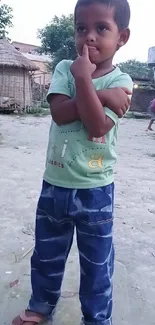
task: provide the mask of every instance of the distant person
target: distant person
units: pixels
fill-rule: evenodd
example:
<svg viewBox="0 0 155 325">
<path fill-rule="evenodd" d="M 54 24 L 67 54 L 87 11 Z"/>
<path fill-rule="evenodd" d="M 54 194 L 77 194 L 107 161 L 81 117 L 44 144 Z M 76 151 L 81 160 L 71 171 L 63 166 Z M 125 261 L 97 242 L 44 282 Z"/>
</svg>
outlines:
<svg viewBox="0 0 155 325">
<path fill-rule="evenodd" d="M 147 130 L 148 132 L 148 130 L 153 131 L 152 126 L 155 121 L 155 97 L 151 102 L 149 108 L 149 113 L 151 117 L 151 119 L 148 126 Z"/>
<path fill-rule="evenodd" d="M 112 64 L 116 52 L 127 43 L 130 33 L 129 29 L 130 9 L 128 0 L 79 0 L 76 5 L 74 18 L 75 24 L 75 39 L 78 57 L 74 62 L 65 60 L 57 64 L 47 98 L 50 105 L 53 120 L 50 131 L 46 165 L 43 184 L 36 215 L 36 228 L 35 247 L 31 262 L 31 273 L 32 295 L 27 309 L 13 321 L 12 325 L 36 325 L 47 319 L 52 319 L 56 307 L 61 294 L 61 286 L 67 258 L 73 242 L 74 229 L 76 229 L 81 271 L 80 296 L 83 317 L 81 325 L 112 325 L 113 288 L 112 281 L 114 266 L 113 228 L 114 214 L 114 177 L 113 166 L 116 161 L 116 151 L 115 147 L 118 133 L 119 117 L 125 113 L 129 106 L 133 84 L 130 77 Z M 74 317 L 71 324 L 75 324 Z"/>
</svg>

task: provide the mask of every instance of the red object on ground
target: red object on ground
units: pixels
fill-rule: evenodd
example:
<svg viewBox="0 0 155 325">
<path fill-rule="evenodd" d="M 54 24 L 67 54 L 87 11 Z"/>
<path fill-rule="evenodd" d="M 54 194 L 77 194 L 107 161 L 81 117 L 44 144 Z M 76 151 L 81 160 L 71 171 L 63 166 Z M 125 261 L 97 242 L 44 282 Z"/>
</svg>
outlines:
<svg viewBox="0 0 155 325">
<path fill-rule="evenodd" d="M 19 284 L 19 280 L 17 278 L 16 280 L 12 282 L 9 284 L 10 288 L 11 288 L 18 285 Z"/>
</svg>

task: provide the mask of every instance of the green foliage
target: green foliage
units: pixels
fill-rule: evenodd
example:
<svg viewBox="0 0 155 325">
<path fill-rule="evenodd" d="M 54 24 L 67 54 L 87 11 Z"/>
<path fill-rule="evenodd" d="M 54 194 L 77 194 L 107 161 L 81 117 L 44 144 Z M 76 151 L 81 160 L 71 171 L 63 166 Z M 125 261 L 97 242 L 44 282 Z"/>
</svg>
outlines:
<svg viewBox="0 0 155 325">
<path fill-rule="evenodd" d="M 46 101 L 42 101 L 41 103 L 41 107 L 44 109 L 49 109 L 49 103 Z"/>
<path fill-rule="evenodd" d="M 53 59 L 53 63 L 51 68 L 54 69 L 57 64 L 62 60 L 65 59 L 69 59 L 74 60 L 77 56 L 75 47 L 74 36 L 74 19 L 73 15 L 65 16 L 64 15 L 60 17 L 55 16 L 53 19 L 51 23 L 46 26 L 42 29 L 38 31 L 38 37 L 40 38 L 41 42 L 41 52 L 51 55 Z"/>
<path fill-rule="evenodd" d="M 71 38 L 67 39 L 64 46 L 58 50 L 56 54 L 52 63 L 52 70 L 54 70 L 56 66 L 60 61 L 64 59 L 71 60 L 75 60 L 77 56 L 76 50 L 75 47 L 75 43 L 74 38 Z"/>
<path fill-rule="evenodd" d="M 50 114 L 50 110 L 49 108 L 37 107 L 33 106 L 35 107 L 30 107 L 26 108 L 25 112 L 23 113 L 36 116 L 45 116 Z"/>
<path fill-rule="evenodd" d="M 61 49 L 65 44 L 67 39 L 69 39 L 74 36 L 74 20 L 73 15 L 65 16 L 64 15 L 60 17 L 60 18 L 56 16 L 53 18 L 52 22 L 43 28 L 38 31 L 38 36 L 41 40 L 41 51 L 47 54 L 55 55 L 57 51 Z"/>
<path fill-rule="evenodd" d="M 12 8 L 5 4 L 0 4 L 0 39 L 4 37 L 5 37 L 6 34 L 8 34 L 7 29 L 8 27 L 12 27 L 12 17 L 13 19 L 12 12 Z"/>
<path fill-rule="evenodd" d="M 139 78 L 144 79 L 153 79 L 153 69 L 150 68 L 147 63 L 143 62 L 141 62 L 134 60 L 129 60 L 125 62 L 123 62 L 119 64 L 118 65 L 122 72 L 128 73 L 133 79 Z"/>
</svg>

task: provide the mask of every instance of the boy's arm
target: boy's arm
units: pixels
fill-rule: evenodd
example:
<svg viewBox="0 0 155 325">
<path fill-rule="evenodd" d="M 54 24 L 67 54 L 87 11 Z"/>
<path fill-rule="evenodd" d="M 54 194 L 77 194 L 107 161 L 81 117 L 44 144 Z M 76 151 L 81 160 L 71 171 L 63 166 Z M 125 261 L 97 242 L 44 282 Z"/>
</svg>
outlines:
<svg viewBox="0 0 155 325">
<path fill-rule="evenodd" d="M 65 95 L 55 94 L 56 95 L 52 95 L 50 99 L 49 97 L 50 107 L 50 109 L 52 117 L 54 121 L 57 125 L 62 125 L 70 123 L 75 121 L 80 120 L 80 119 L 76 105 L 76 100 L 75 98 L 71 99 L 71 98 Z"/>
<path fill-rule="evenodd" d="M 109 109 L 111 100 L 110 96 L 108 96 L 104 103 L 108 105 L 104 105 L 105 109 L 103 107 L 96 93 L 92 80 L 92 73 L 96 70 L 96 66 L 90 62 L 88 48 L 85 44 L 82 56 L 77 59 L 72 65 L 70 69 L 75 79 L 76 89 L 76 103 L 80 117 L 83 123 L 86 127 L 91 136 L 100 137 L 104 135 L 109 132 L 112 127 L 118 122 L 118 117 L 119 113 L 117 114 Z M 126 87 L 122 89 L 120 88 L 119 89 L 125 97 L 125 107 L 126 111 L 129 108 L 130 100 L 125 92 L 128 87 L 129 89 L 128 94 L 131 95 L 133 86 L 133 83 L 131 79 L 127 74 L 122 74 L 120 71 L 114 81 L 110 84 L 109 91 L 116 87 Z M 114 101 L 117 102 L 117 98 L 115 95 Z M 120 105 L 120 109 L 122 108 Z"/>
<path fill-rule="evenodd" d="M 102 104 L 97 95 L 93 85 L 91 75 L 89 76 L 85 76 L 83 75 L 82 77 L 78 77 L 75 79 L 76 87 L 76 103 L 80 117 L 83 123 L 91 136 L 98 138 L 107 134 L 114 125 L 114 122 L 107 115 L 106 117 L 105 111 Z"/>
<path fill-rule="evenodd" d="M 81 120 L 87 129 L 90 134 L 95 137 L 100 137 L 107 133 L 114 125 L 114 122 L 110 118 L 105 115 L 102 104 L 99 99 L 94 88 L 91 80 L 92 86 L 90 90 L 91 96 L 87 95 L 87 89 L 84 88 L 80 81 L 80 86 L 82 90 L 80 104 L 80 108 L 83 112 L 81 115 L 78 109 L 78 103 L 80 99 L 79 92 L 77 90 L 77 97 L 72 99 L 64 95 L 56 94 L 51 96 L 50 105 L 51 114 L 53 119 L 56 124 L 61 125 L 67 124 L 73 122 L 77 120 Z M 91 114 L 92 98 L 92 88 L 95 95 L 95 99 L 97 99 L 97 103 L 93 103 L 94 106 L 99 104 L 100 108 L 100 112 L 98 112 L 97 105 L 94 112 L 98 114 Z M 97 118 L 96 125 L 96 129 L 95 130 L 92 122 Z M 103 133 L 101 127 L 105 124 L 106 126 Z M 84 97 L 88 98 L 88 101 L 83 100 Z M 88 111 L 85 107 L 89 107 L 89 113 Z M 100 113 L 103 116 L 101 121 Z M 104 117 L 104 123 L 102 122 Z M 97 124 L 98 120 L 100 124 Z M 102 99 L 103 101 L 103 94 Z M 95 116 L 98 115 L 98 117 Z"/>
<path fill-rule="evenodd" d="M 54 74 L 52 78 L 52 82 L 47 96 L 47 99 L 50 105 L 51 113 L 53 119 L 58 125 L 67 124 L 80 119 L 77 108 L 76 102 L 76 98 L 71 99 L 68 76 L 70 65 L 69 61 L 64 60 L 59 63 L 56 68 Z M 124 81 L 122 84 L 116 83 L 116 88 L 101 90 L 97 91 L 97 95 L 102 103 L 102 106 L 106 106 L 113 110 L 120 118 L 125 114 L 126 110 L 126 105 L 125 105 L 127 98 L 127 93 L 125 89 L 118 88 L 122 86 L 129 87 Z"/>
<path fill-rule="evenodd" d="M 105 114 L 105 111 L 102 104 L 99 99 L 94 88 L 92 80 L 92 74 L 96 69 L 96 65 L 92 64 L 89 58 L 89 54 L 88 47 L 84 44 L 83 52 L 82 56 L 77 58 L 71 66 L 71 71 L 75 79 L 76 91 L 76 103 L 81 120 L 85 126 L 87 130 L 91 136 L 99 138 L 99 137 L 103 136 L 110 131 L 110 129 L 114 127 L 115 122 Z"/>
<path fill-rule="evenodd" d="M 132 93 L 131 89 L 132 89 L 131 85 L 128 85 L 129 89 L 125 87 L 121 87 L 121 86 L 121 82 L 119 87 L 104 89 L 106 90 L 101 90 L 97 91 L 98 96 L 103 106 L 107 107 L 111 110 L 120 118 L 122 118 L 125 114 L 127 110 L 128 110 L 131 103 L 131 97 Z M 123 85 L 125 83 L 123 82 L 122 82 Z"/>
<path fill-rule="evenodd" d="M 51 114 L 53 119 L 56 124 L 61 125 L 70 123 L 80 119 L 77 108 L 76 103 L 76 98 L 71 99 L 71 98 L 65 95 L 55 94 L 51 94 L 48 99 L 50 104 L 50 106 Z M 106 106 L 113 110 L 120 118 L 124 115 L 130 103 L 130 99 L 128 98 L 127 94 L 131 94 L 129 90 L 125 88 L 114 88 L 112 89 L 108 89 L 96 91 L 98 97 L 102 104 L 102 106 Z"/>
<path fill-rule="evenodd" d="M 52 96 L 50 102 L 50 108 L 52 117 L 55 123 L 59 125 L 67 124 L 77 120 L 81 119 L 83 123 L 91 135 L 95 137 L 99 137 L 103 135 L 107 133 L 114 125 L 114 123 L 110 118 L 106 116 L 104 112 L 103 107 L 93 87 L 93 91 L 95 94 L 95 99 L 97 99 L 97 105 L 99 104 L 101 108 L 100 107 L 102 117 L 105 117 L 104 123 L 106 124 L 106 127 L 104 131 L 105 133 L 103 134 L 103 130 L 100 130 L 100 125 L 97 126 L 97 130 L 92 131 L 91 127 L 88 128 L 88 122 L 90 126 L 92 122 L 97 117 L 92 115 L 94 114 L 90 114 L 92 102 L 92 93 L 90 98 L 86 104 L 86 102 L 82 100 L 81 103 L 80 108 L 84 110 L 83 111 L 82 117 L 80 116 L 80 112 L 78 112 L 77 97 L 73 99 L 70 98 L 64 95 L 58 95 L 60 94 L 54 95 Z M 81 95 L 83 98 L 83 93 L 88 99 L 90 95 L 86 95 L 86 90 L 87 89 L 83 88 L 83 92 Z M 101 122 L 100 115 L 98 114 L 98 120 L 100 120 L 100 123 L 103 127 L 103 119 Z M 85 104 L 89 108 L 89 112 L 85 108 Z M 109 126 L 108 122 L 109 120 L 110 124 Z M 98 113 L 97 109 L 95 111 Z M 91 88 L 90 91 L 91 93 Z M 93 124 L 92 127 L 93 129 Z"/>
<path fill-rule="evenodd" d="M 56 66 L 54 73 L 52 77 L 52 81 L 47 95 L 47 100 L 50 105 L 51 114 L 53 119 L 58 125 L 71 123 L 72 122 L 78 119 L 77 109 L 75 103 L 75 99 L 71 99 L 70 80 L 71 73 L 70 72 L 70 67 L 71 61 L 63 60 Z"/>
</svg>

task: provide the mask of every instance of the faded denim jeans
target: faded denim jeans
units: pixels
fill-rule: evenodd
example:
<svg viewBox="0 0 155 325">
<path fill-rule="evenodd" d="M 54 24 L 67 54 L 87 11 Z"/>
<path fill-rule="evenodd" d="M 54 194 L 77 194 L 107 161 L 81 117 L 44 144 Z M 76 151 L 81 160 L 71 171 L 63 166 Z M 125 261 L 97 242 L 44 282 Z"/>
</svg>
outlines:
<svg viewBox="0 0 155 325">
<path fill-rule="evenodd" d="M 83 316 L 82 324 L 89 325 L 112 325 L 112 278 L 114 266 L 113 227 L 114 184 L 99 188 L 75 190 L 53 186 L 44 181 L 40 198 L 38 203 L 36 221 L 35 249 L 31 261 L 31 271 L 32 295 L 29 304 L 28 310 L 40 313 L 52 319 L 57 303 L 61 294 L 61 287 L 66 261 L 73 242 L 74 229 L 76 229 L 77 235 L 77 243 L 79 252 L 80 262 L 81 277 L 79 294 Z"/>
</svg>

